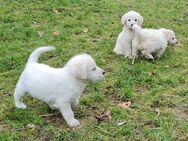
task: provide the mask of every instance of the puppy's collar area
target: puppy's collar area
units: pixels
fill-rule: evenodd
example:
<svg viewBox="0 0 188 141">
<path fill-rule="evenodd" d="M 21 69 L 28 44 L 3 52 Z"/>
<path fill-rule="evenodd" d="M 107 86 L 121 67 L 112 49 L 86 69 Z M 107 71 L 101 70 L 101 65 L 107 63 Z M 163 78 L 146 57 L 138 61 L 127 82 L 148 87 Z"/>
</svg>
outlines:
<svg viewBox="0 0 188 141">
<path fill-rule="evenodd" d="M 72 73 L 68 67 L 68 65 L 66 65 L 63 69 L 66 71 L 67 75 L 68 76 L 70 76 L 68 77 L 73 79 L 71 80 L 73 80 L 77 83 L 84 85 L 84 83 L 88 80 L 84 79 L 81 79 L 77 77 Z"/>
</svg>

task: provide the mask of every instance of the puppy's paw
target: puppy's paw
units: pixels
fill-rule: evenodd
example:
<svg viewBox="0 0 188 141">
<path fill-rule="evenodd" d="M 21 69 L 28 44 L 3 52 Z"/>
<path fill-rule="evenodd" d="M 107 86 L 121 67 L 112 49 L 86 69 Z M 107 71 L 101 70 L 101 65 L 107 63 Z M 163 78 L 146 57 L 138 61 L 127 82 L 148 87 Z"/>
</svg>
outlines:
<svg viewBox="0 0 188 141">
<path fill-rule="evenodd" d="M 128 58 L 129 59 L 133 59 L 133 56 L 129 55 L 125 55 L 126 60 Z"/>
<path fill-rule="evenodd" d="M 139 25 L 135 24 L 133 25 L 132 26 L 133 31 L 134 30 L 141 29 L 141 27 Z"/>
<path fill-rule="evenodd" d="M 76 119 L 74 119 L 69 122 L 68 123 L 69 126 L 71 127 L 75 127 L 80 125 L 80 122 Z"/>
<path fill-rule="evenodd" d="M 148 58 L 148 60 L 152 62 L 153 60 L 154 62 L 154 58 Z"/>
<path fill-rule="evenodd" d="M 22 109 L 26 109 L 28 107 L 23 103 L 17 103 L 16 106 L 17 108 Z"/>
<path fill-rule="evenodd" d="M 132 28 L 134 31 L 137 26 L 136 24 L 133 24 Z"/>
<path fill-rule="evenodd" d="M 54 110 L 58 109 L 57 106 L 58 105 L 52 104 L 48 104 L 51 109 Z"/>
<path fill-rule="evenodd" d="M 132 60 L 133 59 L 137 57 L 129 56 L 127 57 Z"/>
</svg>

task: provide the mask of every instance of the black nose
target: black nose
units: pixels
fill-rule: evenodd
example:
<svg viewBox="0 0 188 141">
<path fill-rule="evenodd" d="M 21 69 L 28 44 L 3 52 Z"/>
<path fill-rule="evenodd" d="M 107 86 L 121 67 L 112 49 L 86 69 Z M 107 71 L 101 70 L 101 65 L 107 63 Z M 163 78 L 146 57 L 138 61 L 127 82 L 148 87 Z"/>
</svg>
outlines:
<svg viewBox="0 0 188 141">
<path fill-rule="evenodd" d="M 102 73 L 104 76 L 105 72 L 105 71 L 103 71 Z"/>
<path fill-rule="evenodd" d="M 132 27 L 134 24 L 131 24 Z"/>
<path fill-rule="evenodd" d="M 178 42 L 175 43 L 178 44 Z"/>
</svg>

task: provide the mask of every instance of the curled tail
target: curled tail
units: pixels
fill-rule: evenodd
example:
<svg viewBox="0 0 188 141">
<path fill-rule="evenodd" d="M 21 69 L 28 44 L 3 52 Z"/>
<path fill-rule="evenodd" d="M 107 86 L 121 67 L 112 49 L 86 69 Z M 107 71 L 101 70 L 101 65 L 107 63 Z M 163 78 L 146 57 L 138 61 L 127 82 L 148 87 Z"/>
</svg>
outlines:
<svg viewBox="0 0 188 141">
<path fill-rule="evenodd" d="M 28 60 L 28 62 L 33 63 L 39 62 L 38 61 L 38 59 L 41 53 L 50 51 L 55 50 L 55 47 L 49 46 L 45 46 L 47 47 L 40 47 L 33 51 Z"/>
<path fill-rule="evenodd" d="M 141 38 L 143 37 L 142 28 L 139 26 L 135 24 L 134 24 L 132 28 L 137 36 Z"/>
</svg>

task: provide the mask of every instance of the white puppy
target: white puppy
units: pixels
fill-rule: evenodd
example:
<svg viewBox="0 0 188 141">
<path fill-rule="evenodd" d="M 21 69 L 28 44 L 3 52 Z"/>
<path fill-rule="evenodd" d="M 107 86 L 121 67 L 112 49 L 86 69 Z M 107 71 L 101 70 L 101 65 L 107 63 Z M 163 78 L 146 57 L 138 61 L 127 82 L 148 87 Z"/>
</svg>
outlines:
<svg viewBox="0 0 188 141">
<path fill-rule="evenodd" d="M 115 47 L 113 51 L 117 54 L 121 54 L 125 55 L 126 59 L 128 56 L 128 58 L 132 58 L 132 41 L 134 37 L 134 34 L 132 30 L 132 26 L 135 24 L 139 25 L 140 27 L 143 23 L 143 17 L 138 13 L 134 11 L 129 11 L 129 12 L 124 14 L 121 19 L 122 24 L 124 25 L 123 30 L 119 35 L 117 39 Z"/>
<path fill-rule="evenodd" d="M 60 110 L 62 114 L 68 125 L 72 127 L 77 126 L 80 124 L 78 120 L 74 118 L 74 114 L 71 107 L 72 106 L 78 105 L 80 96 L 84 88 L 86 80 L 91 80 L 93 81 L 100 80 L 104 77 L 105 71 L 97 66 L 94 60 L 88 54 L 84 54 L 78 55 L 74 57 L 62 68 L 53 68 L 47 65 L 43 64 L 37 62 L 38 58 L 41 53 L 50 51 L 56 49 L 53 47 L 40 47 L 33 52 L 30 56 L 24 70 L 21 75 L 17 84 L 14 96 L 16 107 L 19 108 L 25 109 L 26 105 L 23 103 L 22 98 L 27 91 L 31 96 L 32 96 L 43 101 L 48 104 L 52 108 L 56 108 Z"/>
<path fill-rule="evenodd" d="M 135 38 L 133 39 L 132 46 L 133 51 L 132 53 L 134 58 L 137 58 L 138 56 L 138 52 L 142 52 L 140 53 L 146 58 L 152 60 L 159 58 L 162 55 L 166 48 L 168 44 L 170 44 L 176 46 L 178 43 L 175 34 L 172 30 L 163 28 L 156 30 L 158 29 L 143 29 L 137 25 L 135 24 L 133 27 L 133 29 L 135 33 Z"/>
</svg>

